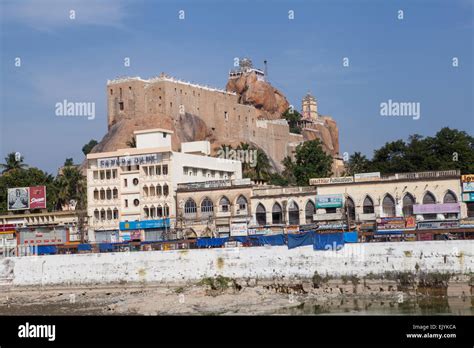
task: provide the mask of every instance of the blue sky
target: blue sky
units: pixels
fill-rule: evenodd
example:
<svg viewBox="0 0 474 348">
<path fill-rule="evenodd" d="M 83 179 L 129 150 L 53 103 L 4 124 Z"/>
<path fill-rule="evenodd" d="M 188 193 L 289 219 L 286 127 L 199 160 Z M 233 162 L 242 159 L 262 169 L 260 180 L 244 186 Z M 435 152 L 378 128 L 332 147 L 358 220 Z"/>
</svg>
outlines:
<svg viewBox="0 0 474 348">
<path fill-rule="evenodd" d="M 67 157 L 73 157 L 76 162 L 83 161 L 82 146 L 93 138 L 99 140 L 106 134 L 106 80 L 125 75 L 147 78 L 163 72 L 182 79 L 224 88 L 234 57 L 249 56 L 258 67 L 267 58 L 270 81 L 299 109 L 302 98 L 309 89 L 318 99 L 320 113 L 330 115 L 338 122 L 341 153 L 359 151 L 371 157 L 374 149 L 389 141 L 407 137 L 412 134 L 432 135 L 445 126 L 461 129 L 473 134 L 474 115 L 473 98 L 473 0 L 412 0 L 254 1 L 131 1 L 3 0 L 0 5 L 1 30 L 0 35 L 1 66 L 0 89 L 0 158 L 13 151 L 23 153 L 26 163 L 54 173 Z M 55 116 L 55 104 L 64 100 L 96 103 L 96 119 L 62 117 Z M 418 121 L 408 117 L 380 117 L 380 103 L 389 101 L 420 102 L 422 115 Z M 125 67 L 123 63 L 125 57 L 130 57 L 131 67 Z M 452 57 L 460 59 L 458 68 L 452 66 Z M 185 20 L 178 19 L 179 10 L 185 10 Z M 75 10 L 76 20 L 69 19 L 69 10 Z M 404 20 L 397 19 L 399 9 L 404 10 Z M 21 67 L 15 67 L 15 57 L 21 57 Z M 343 67 L 343 57 L 349 57 L 349 67 Z M 289 10 L 294 10 L 294 20 L 287 19 Z"/>
</svg>

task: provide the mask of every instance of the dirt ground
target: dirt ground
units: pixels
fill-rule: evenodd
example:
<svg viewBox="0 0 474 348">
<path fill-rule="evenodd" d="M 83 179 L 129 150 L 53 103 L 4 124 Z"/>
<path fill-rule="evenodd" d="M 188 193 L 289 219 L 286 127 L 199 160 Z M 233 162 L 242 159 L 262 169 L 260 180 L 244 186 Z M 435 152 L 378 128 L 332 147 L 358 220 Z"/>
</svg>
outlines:
<svg viewBox="0 0 474 348">
<path fill-rule="evenodd" d="M 350 284 L 335 283 L 316 289 L 311 282 L 290 283 L 260 282 L 256 284 L 229 282 L 220 283 L 212 281 L 189 284 L 120 284 L 104 286 L 89 286 L 71 287 L 13 288 L 3 289 L 0 298 L 0 315 L 264 315 L 275 314 L 279 315 L 312 314 L 397 314 L 441 314 L 448 313 L 464 315 L 474 315 L 473 298 L 465 294 L 448 298 L 447 296 L 423 297 L 397 291 L 386 284 L 382 286 L 364 286 L 377 291 L 359 291 Z"/>
</svg>

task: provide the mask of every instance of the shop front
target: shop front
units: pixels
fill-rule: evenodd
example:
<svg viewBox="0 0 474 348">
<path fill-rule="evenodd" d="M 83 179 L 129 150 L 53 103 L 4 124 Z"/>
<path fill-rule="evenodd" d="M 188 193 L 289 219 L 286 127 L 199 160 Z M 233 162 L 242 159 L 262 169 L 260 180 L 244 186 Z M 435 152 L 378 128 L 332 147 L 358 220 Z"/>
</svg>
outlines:
<svg viewBox="0 0 474 348">
<path fill-rule="evenodd" d="M 121 237 L 125 241 L 144 241 L 148 242 L 157 241 L 161 241 L 166 240 L 170 232 L 170 218 L 165 218 L 165 219 L 122 222 L 121 221 L 119 226 Z"/>
</svg>

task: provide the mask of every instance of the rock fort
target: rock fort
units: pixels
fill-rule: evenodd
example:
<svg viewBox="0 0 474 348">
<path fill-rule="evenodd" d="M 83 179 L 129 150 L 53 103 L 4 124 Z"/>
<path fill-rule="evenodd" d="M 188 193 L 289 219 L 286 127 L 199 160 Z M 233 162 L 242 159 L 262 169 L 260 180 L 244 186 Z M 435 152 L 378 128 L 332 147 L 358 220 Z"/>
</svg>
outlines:
<svg viewBox="0 0 474 348">
<path fill-rule="evenodd" d="M 302 123 L 302 134 L 291 133 L 287 121 L 281 118 L 281 114 L 290 106 L 284 95 L 266 81 L 263 71 L 252 67 L 250 60 L 242 60 L 240 67 L 230 72 L 226 90 L 208 87 L 179 80 L 163 74 L 157 77 L 146 79 L 131 77 L 109 80 L 107 84 L 108 108 L 108 132 L 92 152 L 112 151 L 121 148 L 125 148 L 132 137 L 133 131 L 151 128 L 166 128 L 174 131 L 172 142 L 174 150 L 179 150 L 180 142 L 207 140 L 211 142 L 214 153 L 223 144 L 236 146 L 243 142 L 257 146 L 266 152 L 273 167 L 280 172 L 282 168 L 281 161 L 287 156 L 292 156 L 296 146 L 306 140 L 321 139 L 325 151 L 334 158 L 333 173 L 338 174 L 340 169 L 338 131 L 336 122 L 329 117 L 313 113 L 313 119 L 306 117 Z"/>
</svg>

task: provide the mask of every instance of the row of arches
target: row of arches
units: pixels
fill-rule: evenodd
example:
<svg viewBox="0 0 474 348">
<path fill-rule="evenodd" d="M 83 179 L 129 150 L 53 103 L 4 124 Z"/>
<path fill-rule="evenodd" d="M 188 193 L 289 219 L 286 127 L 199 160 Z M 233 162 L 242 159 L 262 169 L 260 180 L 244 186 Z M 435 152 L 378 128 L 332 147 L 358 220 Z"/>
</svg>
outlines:
<svg viewBox="0 0 474 348">
<path fill-rule="evenodd" d="M 149 186 L 145 184 L 143 187 L 143 192 L 145 197 L 162 196 L 168 196 L 169 194 L 169 187 L 166 183 L 162 186 L 159 184 L 155 185 L 151 184 Z"/>
<path fill-rule="evenodd" d="M 118 220 L 119 218 L 119 212 L 117 208 L 111 209 L 112 208 L 104 209 L 105 208 L 101 209 L 102 210 L 96 209 L 94 211 L 94 219 L 98 221 L 113 220 Z"/>
<path fill-rule="evenodd" d="M 169 217 L 169 207 L 166 203 L 163 205 L 157 205 L 156 208 L 154 204 L 149 207 L 146 204 L 143 208 L 144 217 L 147 218 L 154 218 Z"/>
<path fill-rule="evenodd" d="M 256 209 L 255 215 L 257 224 L 262 226 L 270 223 L 273 224 L 285 224 L 284 213 L 281 204 L 277 202 L 275 202 L 272 207 L 271 214 L 271 221 L 267 221 L 267 211 L 265 207 L 262 203 L 258 203 Z M 294 201 L 290 201 L 288 208 L 288 225 L 298 225 L 301 223 L 300 218 L 300 209 L 298 204 Z M 316 208 L 314 202 L 310 200 L 308 200 L 305 206 L 305 223 L 310 223 L 313 221 L 313 217 L 316 211 Z"/>
<path fill-rule="evenodd" d="M 199 204 L 199 208 L 194 199 L 190 198 L 187 199 L 184 205 L 184 215 L 190 217 L 196 215 L 199 210 L 202 216 L 208 216 L 213 215 L 215 207 L 213 202 L 209 197 L 205 197 Z M 230 212 L 231 208 L 231 202 L 225 195 L 219 199 L 217 203 L 219 212 Z M 248 202 L 247 198 L 241 195 L 236 198 L 235 204 L 236 208 L 241 212 L 247 212 L 248 206 Z"/>
<path fill-rule="evenodd" d="M 109 188 L 106 189 L 102 188 L 100 190 L 96 188 L 93 192 L 93 199 L 96 200 L 108 200 L 117 199 L 118 197 L 118 189 L 114 187 L 113 189 Z"/>
</svg>

